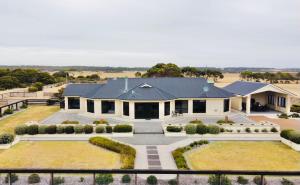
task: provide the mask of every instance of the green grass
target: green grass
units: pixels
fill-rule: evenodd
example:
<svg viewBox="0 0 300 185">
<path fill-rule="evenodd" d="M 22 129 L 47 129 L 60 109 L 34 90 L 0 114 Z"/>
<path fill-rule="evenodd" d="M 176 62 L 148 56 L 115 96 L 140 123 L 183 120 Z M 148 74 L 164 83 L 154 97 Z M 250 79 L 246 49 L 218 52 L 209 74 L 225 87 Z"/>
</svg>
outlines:
<svg viewBox="0 0 300 185">
<path fill-rule="evenodd" d="M 44 106 L 37 105 L 33 106 L 29 106 L 28 108 L 21 112 L 16 113 L 8 117 L 1 120 L 0 121 L 0 134 L 5 133 L 14 133 L 14 128 L 19 125 L 23 124 L 29 121 L 40 121 L 46 118 L 56 112 L 59 111 L 59 107 L 57 106 Z"/>
<path fill-rule="evenodd" d="M 300 153 L 293 150 L 284 144 L 280 142 L 246 142 L 233 141 L 231 142 L 214 142 L 202 148 L 196 149 L 192 151 L 185 154 L 185 156 L 190 168 L 196 170 L 277 170 L 300 170 Z"/>
</svg>

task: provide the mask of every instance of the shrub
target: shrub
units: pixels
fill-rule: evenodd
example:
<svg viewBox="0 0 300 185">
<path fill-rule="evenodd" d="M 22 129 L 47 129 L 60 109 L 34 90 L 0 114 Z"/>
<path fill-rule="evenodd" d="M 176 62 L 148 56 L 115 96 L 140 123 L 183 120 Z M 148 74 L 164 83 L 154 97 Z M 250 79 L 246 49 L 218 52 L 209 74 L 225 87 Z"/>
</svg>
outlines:
<svg viewBox="0 0 300 185">
<path fill-rule="evenodd" d="M 300 118 L 300 115 L 298 113 L 294 113 L 290 115 L 289 116 L 289 117 L 296 118 Z"/>
<path fill-rule="evenodd" d="M 262 184 L 261 180 L 261 176 L 256 176 L 253 178 L 253 182 L 257 185 L 261 185 Z M 265 178 L 263 178 L 263 182 L 264 181 L 263 185 L 267 185 L 267 182 Z"/>
<path fill-rule="evenodd" d="M 95 124 L 97 125 L 98 124 L 108 124 L 108 121 L 104 119 L 99 119 L 101 120 L 97 120 L 92 123 Z"/>
<path fill-rule="evenodd" d="M 260 131 L 265 133 L 269 131 L 265 128 L 266 129 L 263 129 Z"/>
<path fill-rule="evenodd" d="M 64 128 L 66 129 L 64 129 L 66 134 L 73 134 L 74 132 L 74 126 L 69 125 Z"/>
<path fill-rule="evenodd" d="M 57 128 L 56 133 L 59 134 L 63 134 L 65 131 L 65 127 L 63 126 L 57 126 Z"/>
<path fill-rule="evenodd" d="M 168 184 L 171 185 L 178 185 L 178 183 L 176 179 L 172 179 L 168 181 Z"/>
<path fill-rule="evenodd" d="M 28 92 L 37 92 L 38 90 L 38 88 L 34 86 L 30 86 L 28 89 Z"/>
<path fill-rule="evenodd" d="M 223 175 L 219 176 L 221 175 L 210 175 L 208 181 L 209 184 L 212 185 L 230 185 L 232 184 L 230 179 L 227 176 Z"/>
<path fill-rule="evenodd" d="M 200 120 L 196 119 L 189 122 L 190 123 L 197 124 L 201 124 L 204 123 Z"/>
<path fill-rule="evenodd" d="M 194 124 L 189 124 L 185 126 L 185 128 L 186 134 L 196 134 L 197 132 L 197 126 Z"/>
<path fill-rule="evenodd" d="M 105 127 L 106 133 L 112 133 L 113 130 L 111 126 L 109 126 L 109 125 Z"/>
<path fill-rule="evenodd" d="M 112 151 L 118 153 L 120 153 L 121 157 L 121 164 L 122 164 L 121 168 L 124 169 L 133 169 L 136 155 L 136 150 L 130 146 L 111 140 L 107 138 L 101 137 L 93 137 L 89 139 L 89 141 L 90 143 Z"/>
<path fill-rule="evenodd" d="M 230 120 L 226 120 L 220 119 L 222 120 L 218 120 L 217 123 L 220 124 L 231 124 L 236 123 L 234 121 Z"/>
<path fill-rule="evenodd" d="M 61 123 L 62 124 L 79 124 L 79 122 L 78 121 L 74 121 L 66 120 Z"/>
<path fill-rule="evenodd" d="M 237 178 L 237 182 L 240 184 L 244 185 L 249 183 L 249 180 L 245 178 L 242 176 L 238 176 Z"/>
<path fill-rule="evenodd" d="M 274 133 L 275 133 L 279 131 L 274 127 L 272 127 L 270 131 Z"/>
<path fill-rule="evenodd" d="M 104 133 L 105 129 L 104 126 L 97 126 L 95 130 L 97 134 L 98 133 Z"/>
<path fill-rule="evenodd" d="M 66 182 L 65 181 L 64 177 L 54 177 L 53 180 L 53 184 L 56 185 L 62 184 Z"/>
<path fill-rule="evenodd" d="M 295 143 L 298 144 L 300 144 L 300 132 L 296 131 L 292 131 L 292 133 L 291 131 L 288 137 L 290 138 L 288 139 Z"/>
<path fill-rule="evenodd" d="M 80 177 L 79 182 L 84 182 L 84 177 Z"/>
<path fill-rule="evenodd" d="M 209 127 L 208 125 L 208 132 L 211 134 L 219 134 L 220 132 L 220 128 L 219 127 L 214 125 L 210 125 Z"/>
<path fill-rule="evenodd" d="M 14 111 L 11 109 L 10 108 L 6 109 L 3 113 L 5 115 L 13 114 Z"/>
<path fill-rule="evenodd" d="M 85 129 L 84 131 L 84 126 L 80 125 L 76 125 L 75 127 L 74 125 L 74 131 L 77 135 L 78 134 L 84 133 Z"/>
<path fill-rule="evenodd" d="M 181 132 L 182 131 L 182 127 L 180 126 L 176 126 L 170 125 L 166 127 L 166 130 L 169 132 Z"/>
<path fill-rule="evenodd" d="M 84 132 L 85 134 L 89 134 L 93 133 L 93 126 L 89 125 L 85 125 L 84 128 Z"/>
<path fill-rule="evenodd" d="M 289 111 L 294 112 L 300 113 L 300 105 L 295 105 L 297 104 L 291 106 L 291 110 Z"/>
<path fill-rule="evenodd" d="M 19 176 L 14 173 L 11 173 L 11 178 L 10 179 L 11 183 L 13 183 L 17 181 L 18 181 L 19 178 L 17 177 Z M 5 183 L 9 183 L 9 175 L 8 173 L 5 177 Z"/>
<path fill-rule="evenodd" d="M 43 86 L 44 84 L 40 82 L 35 82 L 32 86 L 37 88 L 39 92 L 40 91 L 43 90 Z"/>
<path fill-rule="evenodd" d="M 294 131 L 291 129 L 284 129 L 286 130 L 282 130 L 280 134 L 280 136 L 286 139 L 290 140 L 291 131 L 292 132 Z"/>
<path fill-rule="evenodd" d="M 37 174 L 31 174 L 28 178 L 28 184 L 33 184 L 41 182 L 40 181 L 40 176 Z"/>
<path fill-rule="evenodd" d="M 113 178 L 112 174 L 98 174 L 95 179 L 96 184 L 103 185 L 107 185 L 113 182 Z"/>
<path fill-rule="evenodd" d="M 23 135 L 27 134 L 27 126 L 25 125 L 22 125 L 15 127 L 15 134 L 18 135 Z"/>
<path fill-rule="evenodd" d="M 285 113 L 283 113 L 279 115 L 278 114 L 278 118 L 284 119 L 288 119 L 290 117 Z"/>
<path fill-rule="evenodd" d="M 131 177 L 127 174 L 125 175 L 123 175 L 121 181 L 123 183 L 130 183 L 131 181 Z"/>
<path fill-rule="evenodd" d="M 1 134 L 0 137 L 0 144 L 8 144 L 13 142 L 14 140 L 14 135 L 10 134 Z"/>
<path fill-rule="evenodd" d="M 259 131 L 259 129 L 255 129 L 254 132 L 258 133 Z"/>
<path fill-rule="evenodd" d="M 287 179 L 283 178 L 282 179 L 281 184 L 284 185 L 293 185 L 295 184 L 291 181 Z"/>
<path fill-rule="evenodd" d="M 38 134 L 46 134 L 46 131 L 47 125 L 40 125 L 38 129 Z"/>
<path fill-rule="evenodd" d="M 251 129 L 250 128 L 246 128 L 245 131 L 245 132 L 250 133 L 251 133 Z"/>
<path fill-rule="evenodd" d="M 203 124 L 198 124 L 196 130 L 197 128 L 197 133 L 200 134 L 207 134 L 209 131 L 207 126 Z"/>
<path fill-rule="evenodd" d="M 56 127 L 57 129 L 56 125 L 50 125 L 46 127 L 46 133 L 49 134 L 56 134 Z"/>
<path fill-rule="evenodd" d="M 157 183 L 157 178 L 153 175 L 151 175 L 147 177 L 147 184 L 152 185 L 156 185 Z"/>
<path fill-rule="evenodd" d="M 38 127 L 39 129 L 38 125 L 34 124 L 36 125 L 31 125 L 27 127 L 27 134 L 31 135 L 35 135 L 38 134 Z"/>
<path fill-rule="evenodd" d="M 117 125 L 113 127 L 113 132 L 121 133 L 132 132 L 132 130 L 133 130 L 131 125 L 121 124 L 119 125 Z"/>
<path fill-rule="evenodd" d="M 25 109 L 29 106 L 28 105 L 24 103 L 20 106 L 21 109 Z"/>
</svg>

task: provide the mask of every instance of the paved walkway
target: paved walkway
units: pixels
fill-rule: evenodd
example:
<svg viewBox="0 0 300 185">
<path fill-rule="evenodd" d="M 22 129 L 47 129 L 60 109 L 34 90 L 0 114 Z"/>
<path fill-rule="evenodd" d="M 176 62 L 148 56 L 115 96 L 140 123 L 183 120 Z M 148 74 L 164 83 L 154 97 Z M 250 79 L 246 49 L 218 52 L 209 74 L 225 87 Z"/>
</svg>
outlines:
<svg viewBox="0 0 300 185">
<path fill-rule="evenodd" d="M 162 169 L 160 159 L 158 153 L 157 146 L 146 146 L 147 156 L 148 165 L 148 169 Z"/>
<path fill-rule="evenodd" d="M 281 130 L 286 129 L 291 129 L 300 130 L 300 119 L 283 119 L 275 118 L 271 118 L 264 116 L 249 116 L 249 118 L 257 122 L 264 121 L 268 121 L 279 125 L 281 129 Z"/>
<path fill-rule="evenodd" d="M 143 121 L 139 122 L 134 122 L 134 133 L 137 134 L 163 134 L 162 123 L 163 122 L 157 121 Z"/>
<path fill-rule="evenodd" d="M 132 137 L 122 137 L 118 138 L 118 137 L 113 138 L 122 142 L 134 145 L 167 145 L 177 142 L 186 138 L 187 137 L 166 137 L 162 134 L 134 134 L 134 136 Z"/>
</svg>

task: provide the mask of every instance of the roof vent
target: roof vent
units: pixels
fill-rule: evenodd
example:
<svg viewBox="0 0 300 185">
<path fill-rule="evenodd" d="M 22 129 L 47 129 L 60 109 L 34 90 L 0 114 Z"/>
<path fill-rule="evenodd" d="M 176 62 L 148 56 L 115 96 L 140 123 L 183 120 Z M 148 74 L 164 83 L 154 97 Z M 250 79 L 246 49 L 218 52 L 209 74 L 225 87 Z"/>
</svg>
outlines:
<svg viewBox="0 0 300 185">
<path fill-rule="evenodd" d="M 205 86 L 204 85 L 203 90 L 204 92 L 208 92 L 209 91 L 209 87 Z"/>
<path fill-rule="evenodd" d="M 152 86 L 148 84 L 144 83 L 146 84 L 144 84 L 139 87 L 144 88 L 151 88 Z"/>
</svg>

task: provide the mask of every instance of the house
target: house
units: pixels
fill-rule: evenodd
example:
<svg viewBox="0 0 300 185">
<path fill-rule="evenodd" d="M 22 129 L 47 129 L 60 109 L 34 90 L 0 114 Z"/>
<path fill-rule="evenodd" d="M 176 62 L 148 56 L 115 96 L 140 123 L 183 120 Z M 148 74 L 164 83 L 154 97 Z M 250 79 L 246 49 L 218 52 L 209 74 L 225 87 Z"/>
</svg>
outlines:
<svg viewBox="0 0 300 185">
<path fill-rule="evenodd" d="M 236 94 L 231 100 L 231 105 L 234 110 L 245 111 L 248 115 L 252 112 L 263 111 L 265 110 L 260 110 L 265 108 L 285 113 L 289 114 L 291 105 L 291 98 L 298 96 L 291 92 L 272 84 L 256 82 L 237 81 L 223 88 L 230 92 Z"/>
<path fill-rule="evenodd" d="M 216 87 L 211 83 L 208 83 L 206 79 L 200 78 L 119 78 L 115 79 L 110 79 L 104 84 L 69 84 L 64 91 L 65 103 L 65 110 L 72 112 L 85 113 L 98 118 L 115 116 L 132 119 L 155 119 L 162 120 L 171 116 L 180 115 L 227 115 L 230 111 L 231 103 L 230 98 L 233 97 L 233 94 L 223 89 Z"/>
</svg>

